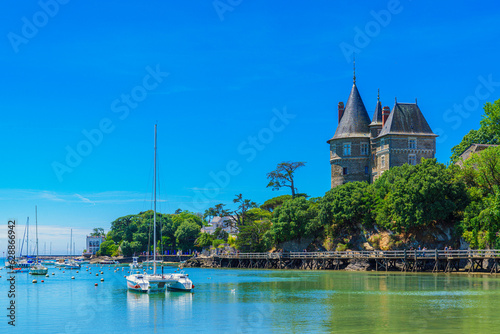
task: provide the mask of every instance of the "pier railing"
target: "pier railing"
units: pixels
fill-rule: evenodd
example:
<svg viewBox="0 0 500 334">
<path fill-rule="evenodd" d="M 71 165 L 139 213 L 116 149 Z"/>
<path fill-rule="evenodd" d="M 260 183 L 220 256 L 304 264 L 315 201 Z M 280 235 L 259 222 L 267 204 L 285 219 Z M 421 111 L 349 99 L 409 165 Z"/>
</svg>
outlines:
<svg viewBox="0 0 500 334">
<path fill-rule="evenodd" d="M 375 250 L 373 251 L 337 251 L 315 252 L 290 252 L 268 253 L 240 253 L 220 254 L 216 256 L 223 258 L 246 259 L 277 259 L 281 258 L 300 259 L 342 258 L 351 259 L 390 259 L 413 258 L 452 258 L 456 259 L 483 258 L 495 258 L 500 257 L 500 250 L 403 250 L 385 251 Z"/>
</svg>

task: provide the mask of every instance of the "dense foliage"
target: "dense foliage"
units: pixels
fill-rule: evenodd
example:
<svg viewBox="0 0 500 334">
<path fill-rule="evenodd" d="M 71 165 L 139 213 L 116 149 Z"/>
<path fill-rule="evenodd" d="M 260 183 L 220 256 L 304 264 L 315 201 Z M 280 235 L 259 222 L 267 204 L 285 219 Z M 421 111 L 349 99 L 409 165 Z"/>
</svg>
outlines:
<svg viewBox="0 0 500 334">
<path fill-rule="evenodd" d="M 482 144 L 500 144 L 500 99 L 492 103 L 486 103 L 484 109 L 484 114 L 480 123 L 480 128 L 477 130 L 472 129 L 465 135 L 460 143 L 452 148 L 451 161 L 454 163 L 458 161 L 461 154 L 473 143 Z"/>
</svg>

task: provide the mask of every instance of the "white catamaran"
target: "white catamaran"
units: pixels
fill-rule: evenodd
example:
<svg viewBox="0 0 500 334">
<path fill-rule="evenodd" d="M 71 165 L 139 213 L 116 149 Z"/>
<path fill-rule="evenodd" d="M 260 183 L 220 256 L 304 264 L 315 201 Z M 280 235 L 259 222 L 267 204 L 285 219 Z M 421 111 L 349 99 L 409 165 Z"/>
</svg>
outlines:
<svg viewBox="0 0 500 334">
<path fill-rule="evenodd" d="M 35 211 L 36 231 L 36 260 L 34 265 L 30 267 L 29 273 L 32 275 L 46 275 L 48 271 L 48 269 L 40 263 L 39 264 L 38 255 L 38 238 L 37 219 L 37 208 L 35 205 Z"/>
<path fill-rule="evenodd" d="M 153 224 L 154 238 L 153 246 L 154 250 L 153 252 L 154 256 L 153 263 L 153 273 L 151 274 L 143 273 L 145 274 L 136 273 L 138 274 L 132 274 L 126 277 L 127 285 L 128 289 L 143 292 L 159 292 L 164 291 L 167 289 L 182 291 L 191 291 L 194 287 L 194 286 L 186 273 L 158 274 L 156 272 L 156 195 L 156 169 L 157 161 L 156 163 L 157 147 L 157 127 L 155 123 L 154 142 L 154 215 Z"/>
</svg>

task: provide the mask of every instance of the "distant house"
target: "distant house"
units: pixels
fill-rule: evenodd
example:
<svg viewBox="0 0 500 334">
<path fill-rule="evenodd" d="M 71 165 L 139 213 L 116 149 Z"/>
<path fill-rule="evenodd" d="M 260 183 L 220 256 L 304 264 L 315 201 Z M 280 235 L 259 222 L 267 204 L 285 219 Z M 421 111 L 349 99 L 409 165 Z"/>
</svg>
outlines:
<svg viewBox="0 0 500 334">
<path fill-rule="evenodd" d="M 459 165 L 459 166 L 463 166 L 463 162 L 468 159 L 475 153 L 479 153 L 484 150 L 490 147 L 494 147 L 499 145 L 487 144 L 481 144 L 473 143 L 461 154 L 457 162 L 455 163 Z"/>
<path fill-rule="evenodd" d="M 87 254 L 90 254 L 95 255 L 95 254 L 99 249 L 100 248 L 100 244 L 105 241 L 105 237 L 103 236 L 87 236 L 86 239 L 86 244 Z"/>
<path fill-rule="evenodd" d="M 206 233 L 213 234 L 218 227 L 219 229 L 219 227 L 223 230 L 232 235 L 236 235 L 237 234 L 237 230 L 232 226 L 232 224 L 236 218 L 237 217 L 231 216 L 219 217 L 217 216 L 212 219 L 208 226 L 202 228 L 200 232 Z"/>
</svg>

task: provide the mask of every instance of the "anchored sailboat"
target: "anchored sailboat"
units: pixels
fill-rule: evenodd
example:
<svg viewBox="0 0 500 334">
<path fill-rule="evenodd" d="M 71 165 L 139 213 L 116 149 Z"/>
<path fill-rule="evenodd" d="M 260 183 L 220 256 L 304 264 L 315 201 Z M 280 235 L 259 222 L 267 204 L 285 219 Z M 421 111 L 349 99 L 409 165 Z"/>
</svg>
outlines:
<svg viewBox="0 0 500 334">
<path fill-rule="evenodd" d="M 39 257 L 38 248 L 38 238 L 37 217 L 37 206 L 35 206 L 35 211 L 36 231 L 36 260 L 34 265 L 30 267 L 29 273 L 32 275 L 46 275 L 48 271 L 48 269 L 40 263 L 39 264 L 38 255 Z"/>
<path fill-rule="evenodd" d="M 128 289 L 143 292 L 164 291 L 168 288 L 173 290 L 190 291 L 194 288 L 192 282 L 185 273 L 174 273 L 165 275 L 156 273 L 156 192 L 156 170 L 157 164 L 156 160 L 157 150 L 157 127 L 155 123 L 154 142 L 154 202 L 153 229 L 154 233 L 153 252 L 154 256 L 153 261 L 153 274 L 132 274 L 126 277 Z"/>
</svg>

